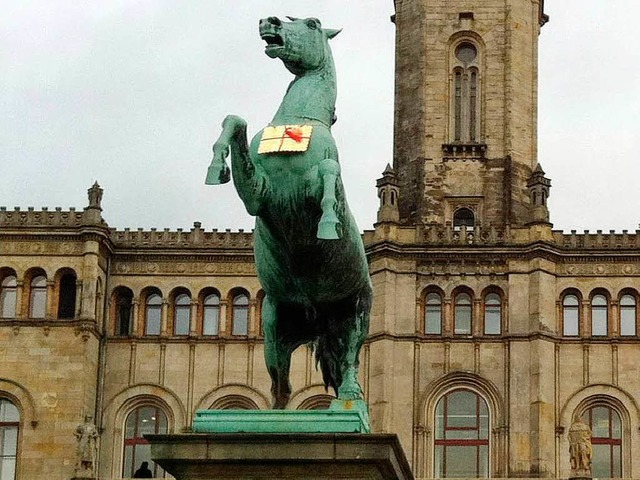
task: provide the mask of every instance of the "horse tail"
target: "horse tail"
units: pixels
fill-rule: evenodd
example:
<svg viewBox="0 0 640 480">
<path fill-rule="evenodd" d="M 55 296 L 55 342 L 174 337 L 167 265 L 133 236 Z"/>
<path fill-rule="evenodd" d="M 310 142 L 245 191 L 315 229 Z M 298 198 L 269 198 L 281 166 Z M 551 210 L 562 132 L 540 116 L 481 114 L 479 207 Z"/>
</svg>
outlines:
<svg viewBox="0 0 640 480">
<path fill-rule="evenodd" d="M 343 375 L 347 368 L 358 365 L 358 355 L 367 335 L 369 324 L 369 316 L 372 300 L 372 290 L 368 281 L 365 286 L 352 295 L 346 298 L 319 308 L 317 312 L 320 322 L 326 325 L 324 331 L 313 344 L 315 351 L 316 367 L 320 367 L 326 389 L 332 388 L 338 397 L 338 390 L 343 381 Z"/>
</svg>

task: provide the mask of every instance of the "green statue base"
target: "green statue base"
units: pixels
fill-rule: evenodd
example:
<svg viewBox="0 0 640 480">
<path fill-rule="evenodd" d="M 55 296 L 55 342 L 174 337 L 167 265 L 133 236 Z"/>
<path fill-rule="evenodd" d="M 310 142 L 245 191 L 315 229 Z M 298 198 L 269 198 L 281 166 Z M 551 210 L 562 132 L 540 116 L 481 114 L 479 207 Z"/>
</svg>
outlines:
<svg viewBox="0 0 640 480">
<path fill-rule="evenodd" d="M 339 400 L 335 399 L 328 410 L 197 410 L 193 425 L 193 432 L 198 433 L 370 433 L 370 428 L 367 404 L 362 400 Z"/>
</svg>

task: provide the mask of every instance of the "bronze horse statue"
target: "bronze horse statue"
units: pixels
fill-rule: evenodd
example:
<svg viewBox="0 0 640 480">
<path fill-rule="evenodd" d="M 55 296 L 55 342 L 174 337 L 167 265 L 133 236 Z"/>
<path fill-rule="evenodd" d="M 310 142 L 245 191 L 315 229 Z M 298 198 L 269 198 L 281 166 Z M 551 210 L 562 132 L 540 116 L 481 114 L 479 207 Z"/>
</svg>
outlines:
<svg viewBox="0 0 640 480">
<path fill-rule="evenodd" d="M 257 134 L 248 145 L 245 121 L 237 116 L 227 116 L 222 124 L 223 130 L 213 147 L 213 159 L 207 175 L 207 184 L 228 183 L 230 172 L 225 160 L 230 154 L 234 185 L 249 214 L 255 216 L 254 247 L 257 272 L 265 293 L 262 314 L 266 366 L 272 380 L 273 407 L 284 409 L 291 395 L 289 376 L 291 356 L 295 349 L 304 344 L 313 343 L 326 387 L 332 386 L 340 400 L 362 399 L 362 390 L 358 381 L 358 355 L 367 334 L 372 297 L 372 290 L 361 234 L 348 207 L 341 179 L 337 148 L 330 129 L 335 120 L 336 84 L 335 68 L 329 43 L 340 31 L 323 28 L 316 18 L 280 20 L 274 16 L 259 21 L 260 37 L 267 42 L 265 53 L 272 58 L 280 58 L 288 70 L 295 75 L 271 123 Z"/>
</svg>

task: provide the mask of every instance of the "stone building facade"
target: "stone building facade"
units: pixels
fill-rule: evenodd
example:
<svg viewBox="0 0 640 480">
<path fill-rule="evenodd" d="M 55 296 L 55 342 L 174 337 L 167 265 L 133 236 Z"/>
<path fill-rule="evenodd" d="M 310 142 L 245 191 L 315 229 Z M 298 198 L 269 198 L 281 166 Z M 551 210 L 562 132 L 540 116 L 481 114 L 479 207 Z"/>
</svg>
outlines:
<svg viewBox="0 0 640 480">
<path fill-rule="evenodd" d="M 570 472 L 568 430 L 577 417 L 592 428 L 594 477 L 640 477 L 640 457 L 632 454 L 640 442 L 640 333 L 637 314 L 640 297 L 640 232 L 564 232 L 553 230 L 546 205 L 551 183 L 536 160 L 537 38 L 547 18 L 541 0 L 396 0 L 397 56 L 396 115 L 394 160 L 377 182 L 380 201 L 377 224 L 363 233 L 375 294 L 369 337 L 362 352 L 360 373 L 374 432 L 397 432 L 417 478 L 460 477 L 567 477 Z M 77 475 L 75 429 L 88 414 L 99 429 L 95 467 L 100 479 L 129 478 L 148 456 L 144 433 L 189 431 L 194 412 L 201 408 L 270 408 L 269 378 L 264 368 L 260 316 L 263 295 L 253 265 L 251 233 L 204 231 L 198 222 L 189 231 L 111 229 L 102 217 L 100 186 L 92 186 L 87 208 L 77 210 L 0 210 L 0 459 L 2 478 L 17 479 L 71 478 Z M 330 400 L 308 347 L 294 353 L 290 409 L 323 408 Z M 164 474 L 152 464 L 156 478 Z"/>
</svg>

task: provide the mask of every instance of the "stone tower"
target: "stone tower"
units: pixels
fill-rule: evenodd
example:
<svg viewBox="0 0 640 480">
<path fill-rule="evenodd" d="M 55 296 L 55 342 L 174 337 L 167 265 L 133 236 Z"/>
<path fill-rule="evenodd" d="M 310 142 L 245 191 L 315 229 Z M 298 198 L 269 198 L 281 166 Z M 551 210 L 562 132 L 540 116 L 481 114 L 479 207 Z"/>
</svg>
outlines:
<svg viewBox="0 0 640 480">
<path fill-rule="evenodd" d="M 396 67 L 394 165 L 400 188 L 399 208 L 401 223 L 408 224 L 470 226 L 522 226 L 532 221 L 532 206 L 527 184 L 537 164 L 537 75 L 538 37 L 542 25 L 547 21 L 542 0 L 396 0 Z"/>
</svg>

